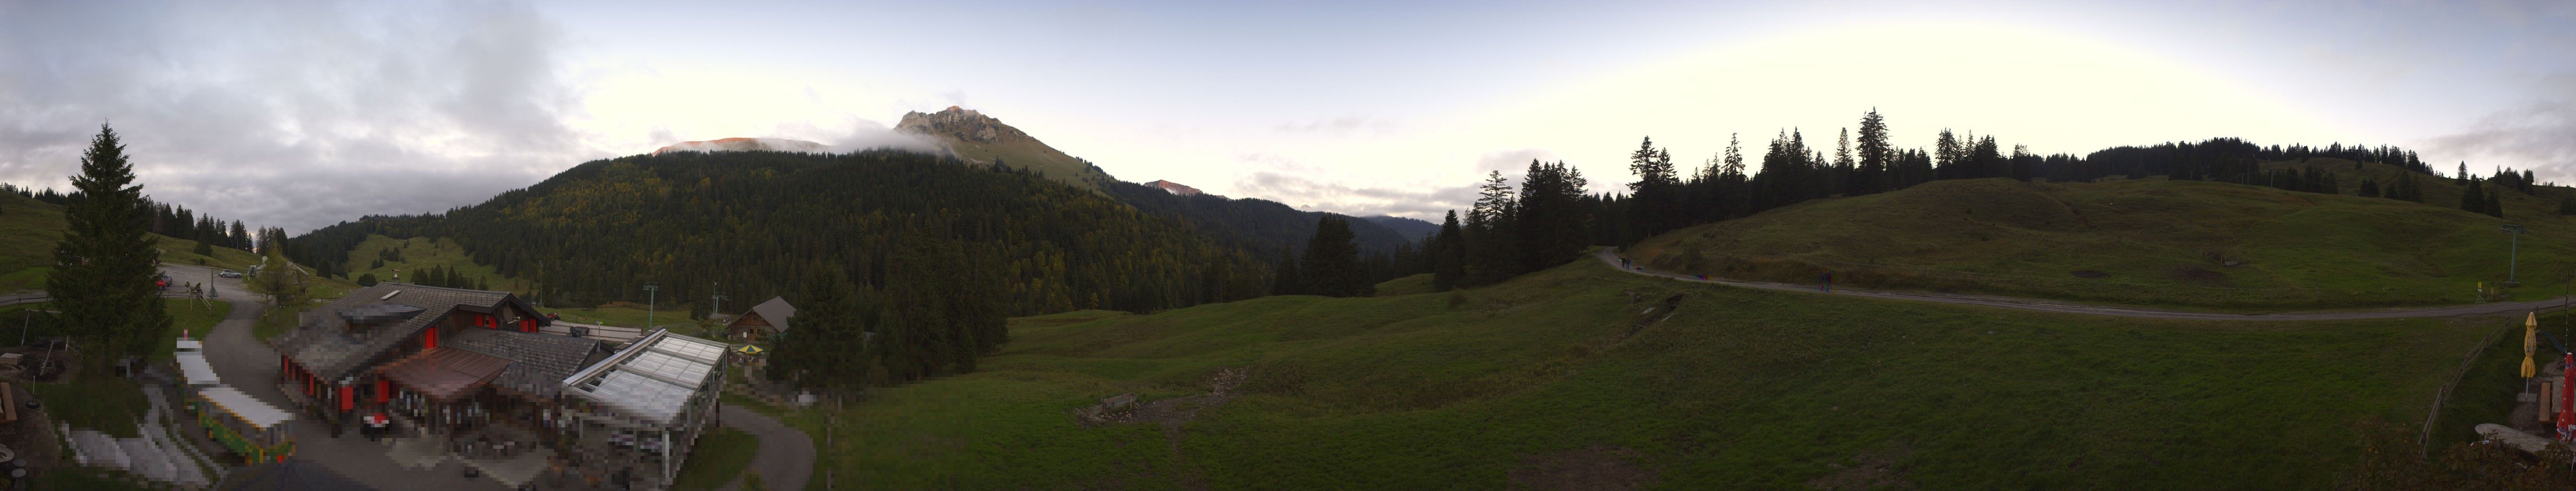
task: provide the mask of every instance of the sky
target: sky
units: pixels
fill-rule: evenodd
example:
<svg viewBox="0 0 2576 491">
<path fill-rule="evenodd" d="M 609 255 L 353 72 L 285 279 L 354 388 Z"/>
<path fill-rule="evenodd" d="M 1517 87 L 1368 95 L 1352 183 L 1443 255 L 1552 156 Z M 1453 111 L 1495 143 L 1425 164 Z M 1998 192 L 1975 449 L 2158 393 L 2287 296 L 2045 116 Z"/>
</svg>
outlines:
<svg viewBox="0 0 2576 491">
<path fill-rule="evenodd" d="M 84 145 L 104 122 L 120 133 L 148 195 L 218 216 L 298 232 L 366 215 L 439 212 L 521 188 L 585 161 L 642 153 L 677 141 L 737 137 L 797 138 L 854 148 L 905 141 L 886 132 L 906 111 L 975 108 L 1128 181 L 1171 180 L 1225 196 L 1266 198 L 1313 210 L 1435 219 L 1472 201 L 1471 185 L 1492 170 L 1511 176 L 1534 159 L 1571 163 L 1602 193 L 1628 182 L 1625 157 L 1649 136 L 1687 167 L 1699 167 L 1735 137 L 1753 149 L 1785 129 L 1828 143 L 1872 108 L 1885 115 L 1897 145 L 1927 148 L 1939 129 L 1971 131 L 2040 153 L 2084 153 L 2112 146 L 2237 136 L 2266 144 L 2392 144 L 2416 150 L 2439 169 L 2532 169 L 2543 181 L 2576 182 L 2576 1 L 2063 2 L 954 2 L 509 2 L 237 2 L 0 0 L 0 182 L 65 189 Z"/>
</svg>

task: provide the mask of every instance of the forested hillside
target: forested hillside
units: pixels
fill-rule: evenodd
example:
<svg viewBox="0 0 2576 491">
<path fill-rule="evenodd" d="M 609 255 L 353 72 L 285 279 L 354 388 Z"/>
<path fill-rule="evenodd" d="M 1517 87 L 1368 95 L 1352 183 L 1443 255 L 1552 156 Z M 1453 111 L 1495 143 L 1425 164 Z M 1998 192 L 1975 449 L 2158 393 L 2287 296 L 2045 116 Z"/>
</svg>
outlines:
<svg viewBox="0 0 2576 491">
<path fill-rule="evenodd" d="M 288 241 L 291 257 L 337 275 L 353 270 L 348 250 L 372 234 L 453 239 L 504 276 L 532 280 L 551 305 L 576 305 L 645 300 L 645 282 L 658 282 L 658 299 L 702 299 L 719 290 L 745 305 L 776 294 L 801 299 L 813 271 L 838 271 L 856 283 L 861 306 L 902 304 L 910 294 L 946 298 L 995 314 L 1018 315 L 1086 309 L 1150 311 L 1261 295 L 1268 286 L 1267 263 L 1197 234 L 1178 221 L 1147 215 L 1099 195 L 1023 171 L 1003 170 L 910 152 L 871 151 L 837 155 L 741 152 L 633 156 L 585 163 L 529 188 L 503 193 L 484 203 L 432 215 L 373 217 L 326 227 Z"/>
<path fill-rule="evenodd" d="M 1322 212 L 1300 211 L 1286 204 L 1260 199 L 1239 199 L 1213 195 L 1179 195 L 1146 185 L 1112 180 L 1103 184 L 1102 189 L 1118 199 L 1148 213 L 1179 218 L 1233 245 L 1255 252 L 1276 251 L 1283 247 L 1303 247 L 1314 232 L 1318 221 L 1328 214 Z M 1420 238 L 1399 233 L 1371 220 L 1351 220 L 1351 228 L 1363 255 L 1394 254 L 1419 245 Z"/>
</svg>

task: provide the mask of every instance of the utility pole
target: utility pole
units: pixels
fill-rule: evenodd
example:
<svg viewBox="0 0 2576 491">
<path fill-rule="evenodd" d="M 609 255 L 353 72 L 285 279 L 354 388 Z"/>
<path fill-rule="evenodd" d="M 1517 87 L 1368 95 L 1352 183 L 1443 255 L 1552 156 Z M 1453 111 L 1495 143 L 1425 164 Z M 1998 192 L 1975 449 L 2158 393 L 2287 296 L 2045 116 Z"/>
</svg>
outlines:
<svg viewBox="0 0 2576 491">
<path fill-rule="evenodd" d="M 713 307 L 709 313 L 710 317 L 721 315 L 721 302 L 728 297 L 722 294 L 720 287 L 720 282 L 712 283 L 711 284 L 715 292 L 711 296 L 713 303 Z"/>
<path fill-rule="evenodd" d="M 657 282 L 646 281 L 644 288 L 648 293 L 647 325 L 642 327 L 648 331 L 653 328 L 653 315 L 655 308 L 655 296 L 658 290 Z"/>
<path fill-rule="evenodd" d="M 2512 236 L 2512 245 L 2509 254 L 2509 275 L 2505 286 L 2519 286 L 2516 277 L 2516 272 L 2518 260 L 2518 237 L 2525 231 L 2525 227 L 2517 224 L 2507 224 L 2500 226 L 2501 230 L 2509 232 Z"/>
</svg>

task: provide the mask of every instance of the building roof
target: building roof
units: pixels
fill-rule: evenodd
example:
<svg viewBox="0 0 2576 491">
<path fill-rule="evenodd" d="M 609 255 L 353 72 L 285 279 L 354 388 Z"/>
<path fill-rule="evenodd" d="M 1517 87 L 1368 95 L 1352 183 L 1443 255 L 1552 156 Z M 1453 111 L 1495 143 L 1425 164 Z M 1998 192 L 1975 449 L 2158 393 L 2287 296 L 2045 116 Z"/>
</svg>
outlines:
<svg viewBox="0 0 2576 491">
<path fill-rule="evenodd" d="M 180 368 L 184 386 L 210 386 L 223 384 L 202 352 L 192 351 L 182 351 L 175 354 L 176 361 Z"/>
<path fill-rule="evenodd" d="M 275 343 L 278 350 L 321 379 L 337 380 L 363 369 L 363 364 L 410 339 L 455 310 L 493 314 L 502 305 L 518 305 L 521 310 L 532 313 L 536 310 L 510 293 L 426 286 L 404 283 L 380 283 L 353 291 L 305 315 L 299 328 L 280 337 Z M 382 321 L 387 323 L 351 334 L 347 327 L 353 319 Z M 539 323 L 549 322 L 538 315 Z"/>
<path fill-rule="evenodd" d="M 509 360 L 464 350 L 442 347 L 429 349 L 386 365 L 377 370 L 386 378 L 433 399 L 450 400 L 469 393 L 491 381 L 513 363 Z"/>
<path fill-rule="evenodd" d="M 268 429 L 293 419 L 293 414 L 247 395 L 238 389 L 227 386 L 218 386 L 205 389 L 199 392 L 201 397 L 227 413 L 257 428 Z"/>
<path fill-rule="evenodd" d="M 442 339 L 441 347 L 461 349 L 508 360 L 513 362 L 490 382 L 493 386 L 533 397 L 554 397 L 562 392 L 563 380 L 590 363 L 607 356 L 606 343 L 587 338 L 492 329 L 466 329 L 447 339 Z"/>
<path fill-rule="evenodd" d="M 566 393 L 595 401 L 629 418 L 656 425 L 672 425 L 687 410 L 688 402 L 700 392 L 711 388 L 723 358 L 724 344 L 670 333 L 666 330 L 656 330 L 622 350 L 564 380 Z"/>
<path fill-rule="evenodd" d="M 796 309 L 781 297 L 773 297 L 773 298 L 752 307 L 749 313 L 756 314 L 765 321 L 776 331 L 783 332 L 789 328 L 789 318 L 795 314 Z"/>
</svg>

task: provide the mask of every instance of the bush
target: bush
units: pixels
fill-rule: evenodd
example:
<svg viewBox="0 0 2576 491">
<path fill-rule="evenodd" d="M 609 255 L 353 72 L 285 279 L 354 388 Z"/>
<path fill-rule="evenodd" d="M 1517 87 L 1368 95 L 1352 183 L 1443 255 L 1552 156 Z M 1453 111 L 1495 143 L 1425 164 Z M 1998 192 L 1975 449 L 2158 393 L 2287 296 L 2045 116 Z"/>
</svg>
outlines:
<svg viewBox="0 0 2576 491">
<path fill-rule="evenodd" d="M 356 282 L 359 286 L 364 287 L 374 286 L 379 283 L 379 279 L 371 273 L 363 273 L 357 278 Z"/>
</svg>

